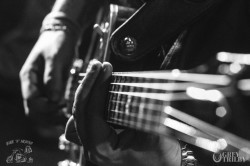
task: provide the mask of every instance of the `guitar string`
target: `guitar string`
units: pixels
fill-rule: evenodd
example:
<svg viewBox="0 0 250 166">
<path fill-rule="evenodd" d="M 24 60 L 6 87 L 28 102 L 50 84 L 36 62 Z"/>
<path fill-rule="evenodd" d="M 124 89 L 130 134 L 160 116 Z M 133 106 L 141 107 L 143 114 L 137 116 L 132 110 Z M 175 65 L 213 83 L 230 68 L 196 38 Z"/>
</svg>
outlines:
<svg viewBox="0 0 250 166">
<path fill-rule="evenodd" d="M 206 134 L 199 130 L 186 124 L 170 118 L 165 118 L 165 119 L 165 123 L 161 123 L 157 125 L 152 125 L 152 123 L 146 123 L 142 125 L 139 125 L 128 120 L 120 118 L 111 118 L 107 121 L 110 123 L 117 124 L 115 125 L 120 125 L 136 129 L 143 130 L 147 132 L 151 132 L 167 136 L 174 135 L 186 142 L 205 149 L 213 152 L 217 152 L 222 149 L 220 149 L 221 145 L 217 142 L 215 138 L 211 138 L 211 136 Z M 167 127 L 171 129 L 171 131 L 170 131 L 166 128 L 163 127 Z M 126 116 L 130 116 L 128 115 L 123 115 Z M 124 114 L 126 113 L 122 113 L 120 114 Z M 168 122 L 167 124 L 166 121 Z"/>
<path fill-rule="evenodd" d="M 226 85 L 221 83 L 219 83 L 219 85 Z M 224 79 L 224 83 L 228 81 L 225 81 L 226 79 Z M 134 87 L 138 87 L 139 85 L 138 83 L 137 86 Z M 120 93 L 120 90 L 117 93 Z M 145 87 L 142 87 L 142 88 L 145 88 Z M 215 78 L 214 76 L 213 78 Z M 222 78 L 221 76 L 220 78 Z M 120 86 L 119 88 L 121 88 Z M 211 77 L 210 77 L 211 78 Z M 218 77 L 219 78 L 219 77 Z M 222 79 L 223 80 L 223 79 Z M 182 80 L 183 81 L 183 80 Z M 206 82 L 207 83 L 207 82 Z M 211 83 L 211 82 L 210 82 Z M 217 85 L 218 85 L 218 84 Z"/>
<path fill-rule="evenodd" d="M 116 104 L 113 104 L 116 109 L 114 110 L 118 110 L 122 108 L 123 108 L 123 111 L 125 107 L 121 105 L 117 106 L 119 105 L 117 103 L 121 104 L 126 105 L 128 104 L 132 106 L 137 106 L 138 108 L 138 103 L 140 103 L 139 105 L 139 110 L 141 110 L 145 108 L 150 110 L 154 109 L 158 110 L 162 110 L 164 104 L 159 105 L 157 104 L 153 104 L 153 102 L 152 101 L 147 103 L 144 100 L 143 102 L 143 106 L 141 103 L 143 101 L 138 102 L 129 102 L 126 100 L 123 101 L 118 98 L 120 97 L 115 97 L 114 95 L 113 101 L 112 99 L 109 103 L 111 104 L 114 103 Z M 150 120 L 153 121 L 155 123 L 157 123 L 158 122 L 154 120 L 156 119 L 159 120 L 159 117 L 164 117 L 160 114 L 159 116 L 158 114 L 158 118 L 154 118 L 151 114 L 145 112 L 145 109 L 142 115 L 146 116 L 147 118 L 144 118 L 144 120 L 147 119 L 149 122 Z M 142 119 L 137 117 L 138 118 L 133 120 L 136 121 L 137 119 L 137 123 L 135 123 L 139 128 L 142 127 L 143 127 L 143 123 L 138 121 L 138 119 Z M 126 116 L 123 116 L 122 119 L 125 119 L 126 117 Z M 129 111 L 124 111 L 128 114 L 129 114 Z M 130 112 L 132 108 L 130 106 Z M 115 113 L 116 117 L 118 117 L 117 113 L 116 115 Z M 127 115 L 127 119 L 129 119 L 129 116 L 128 117 Z M 131 94 L 130 97 L 132 97 Z M 164 102 L 166 101 L 164 100 L 163 100 Z M 150 124 L 149 127 L 150 129 Z M 112 88 L 113 90 L 113 87 Z M 165 94 L 164 95 L 165 97 Z"/>
<path fill-rule="evenodd" d="M 152 123 L 153 125 L 158 123 L 162 124 L 167 122 L 167 120 L 165 119 L 169 118 L 169 114 L 166 114 L 168 113 L 164 111 L 167 107 L 161 104 L 146 103 L 146 101 L 143 106 L 145 107 L 139 109 L 143 109 L 143 116 L 141 117 L 138 116 L 138 107 L 140 107 L 141 106 L 137 104 L 139 103 L 134 102 L 130 103 L 130 112 L 127 112 L 123 109 L 125 108 L 124 105 L 126 105 L 126 102 L 112 100 L 111 103 L 114 104 L 119 105 L 118 109 L 111 110 L 113 109 L 107 110 L 110 111 L 114 114 L 121 114 L 125 116 L 128 116 L 133 117 L 134 122 L 133 121 L 131 123 L 141 123 L 141 127 L 142 126 L 144 122 Z M 139 122 L 140 121 L 135 122 L 135 121 L 139 119 L 140 119 L 144 120 Z M 124 117 L 118 116 L 124 119 L 128 118 L 126 117 Z M 210 136 L 211 138 L 215 138 L 214 136 Z M 118 117 L 117 115 L 116 117 Z M 207 135 L 209 135 L 208 133 Z"/>
<path fill-rule="evenodd" d="M 186 100 L 188 100 L 193 99 L 185 93 L 184 92 L 172 93 L 155 93 L 139 92 L 122 92 L 118 90 L 119 91 L 110 91 L 108 92 L 112 94 L 124 95 L 136 97 L 138 97 L 142 99 L 146 98 L 154 100 L 169 101 Z"/>
<path fill-rule="evenodd" d="M 155 100 L 157 99 L 161 100 L 166 101 L 166 96 L 168 99 L 169 100 L 177 100 L 190 99 L 190 97 L 189 97 L 184 93 L 180 93 L 178 94 L 179 96 L 176 95 L 176 93 L 175 93 L 175 97 L 173 97 L 173 93 L 168 94 L 164 93 L 160 94 L 154 93 L 155 94 L 151 93 L 144 93 L 138 92 L 136 93 L 132 91 L 134 90 L 130 88 L 134 88 L 134 86 L 132 86 L 129 88 L 130 90 L 130 92 L 128 93 L 121 92 L 123 87 L 124 86 L 115 86 L 117 87 L 113 87 L 111 88 L 116 88 L 119 90 L 117 91 L 111 91 L 111 93 L 117 93 L 118 95 L 116 97 L 116 101 L 122 93 L 122 95 L 124 94 L 128 96 L 134 96 L 142 98 L 148 97 Z M 114 78 L 117 79 L 115 82 L 118 82 L 122 80 L 119 78 Z M 118 109 L 118 105 L 115 105 L 116 109 Z M 162 85 L 161 83 L 160 85 Z M 138 103 L 140 103 L 139 101 Z"/>
<path fill-rule="evenodd" d="M 172 83 L 120 83 L 112 82 L 111 85 L 126 86 L 132 86 L 140 88 L 148 88 L 158 90 L 170 91 L 185 90 L 189 87 L 194 87 L 206 89 L 208 88 L 210 89 L 216 86 L 202 84 L 192 83 L 184 83 L 180 82 Z"/>
<path fill-rule="evenodd" d="M 181 111 L 172 107 L 168 107 L 168 109 L 164 111 L 171 116 L 182 121 L 183 120 L 185 120 L 185 124 L 186 123 L 197 128 L 202 131 L 210 134 L 211 135 L 218 137 L 216 138 L 221 138 L 225 139 L 227 143 L 239 149 L 246 148 L 248 148 L 250 151 L 250 143 L 249 141 L 237 136 L 222 129 L 205 122 L 200 120 L 201 119 L 196 118 Z"/>
<path fill-rule="evenodd" d="M 188 125 L 184 123 L 173 119 L 166 115 L 164 119 L 162 116 L 160 121 L 159 118 L 154 119 L 154 118 L 147 119 L 149 118 L 138 117 L 136 113 L 132 113 L 126 114 L 126 113 L 115 110 L 109 110 L 115 114 L 123 114 L 123 117 L 119 116 L 119 118 L 113 117 L 109 117 L 108 121 L 112 121 L 114 122 L 119 121 L 122 123 L 123 121 L 130 124 L 130 125 L 138 128 L 141 129 L 153 130 L 158 129 L 162 126 L 166 126 L 186 134 L 192 136 L 196 135 L 198 137 L 202 137 L 204 138 L 216 140 L 217 138 L 210 135 L 197 129 L 192 126 Z M 132 120 L 127 120 L 127 117 L 131 117 L 134 119 Z M 160 134 L 165 134 L 163 133 L 162 133 Z M 139 125 L 138 123 L 139 121 Z"/>
<path fill-rule="evenodd" d="M 226 143 L 235 147 L 239 149 L 247 148 L 250 149 L 250 145 L 249 141 L 243 139 L 239 137 L 225 131 L 209 124 L 199 120 L 176 109 L 172 108 L 171 109 L 171 110 L 160 111 L 163 112 L 164 112 L 173 117 L 185 122 L 186 123 L 196 128 L 203 133 L 217 139 L 218 140 L 222 140 L 226 141 Z M 148 107 L 145 104 L 146 108 L 152 111 L 159 111 L 164 109 L 150 109 L 153 107 Z M 108 111 L 112 111 L 116 114 L 124 114 L 124 112 L 115 110 L 110 110 Z M 129 113 L 131 114 L 128 116 L 136 116 L 136 114 Z M 138 106 L 137 103 L 133 103 L 132 106 Z M 155 105 L 159 108 L 161 108 L 162 107 L 156 104 L 152 104 Z M 142 128 L 143 128 L 143 124 L 140 125 L 136 125 L 138 126 Z M 158 123 L 157 119 L 156 121 L 155 119 L 154 123 Z M 134 120 L 137 120 L 135 119 L 139 117 L 134 117 Z M 143 119 L 146 121 L 147 121 L 147 119 Z M 190 120 L 187 122 L 188 118 Z M 125 115 L 123 116 L 127 116 L 129 115 Z M 152 120 L 153 118 L 149 119 Z M 114 102 L 116 101 L 111 101 Z M 171 107 L 166 107 L 169 108 Z M 155 118 L 158 119 L 160 118 Z M 166 122 L 168 121 L 163 121 Z M 132 123 L 134 122 L 129 122 Z"/>
<path fill-rule="evenodd" d="M 149 93 L 133 92 L 134 90 L 130 88 L 134 88 L 134 86 L 131 86 L 129 89 L 130 92 L 121 92 L 123 87 L 125 87 L 123 85 L 119 86 L 112 86 L 112 88 L 116 88 L 119 90 L 117 91 L 111 91 L 111 94 L 114 93 L 118 94 L 116 98 L 119 98 L 119 96 L 124 95 L 137 97 L 142 98 L 149 98 L 153 100 L 160 100 L 164 101 L 168 100 L 169 101 L 177 100 L 192 99 L 184 93 L 177 93 L 176 92 L 174 96 L 173 94 L 175 93 L 169 93 L 170 94 L 162 93 L 163 94 L 155 93 Z M 119 80 L 119 78 L 115 78 L 118 80 Z M 115 106 L 118 107 L 118 105 Z M 119 81 L 114 81 L 117 82 Z M 154 82 L 153 84 L 155 84 Z M 160 85 L 162 85 L 161 83 Z M 140 103 L 139 101 L 138 103 Z M 116 109 L 118 109 L 117 107 Z"/>
<path fill-rule="evenodd" d="M 154 123 L 150 121 L 145 121 L 139 125 L 136 121 L 138 118 L 138 116 L 131 114 L 126 114 L 123 112 L 119 112 L 112 110 L 110 110 L 116 113 L 114 114 L 120 113 L 118 114 L 123 114 L 123 118 L 122 118 L 118 116 L 118 118 L 112 118 L 112 117 L 107 121 L 111 123 L 129 127 L 160 134 L 166 135 L 170 132 L 166 132 L 167 130 L 162 128 L 162 124 L 169 128 L 179 132 L 180 133 L 174 133 L 181 138 L 185 138 L 182 140 L 197 146 L 204 148 L 213 152 L 217 152 L 220 150 L 232 150 L 232 146 L 240 150 L 243 149 L 249 149 L 249 147 L 246 142 L 242 143 L 229 137 L 229 135 L 223 135 L 227 137 L 213 137 L 205 132 L 192 126 L 190 126 L 186 124 L 168 117 L 164 119 L 164 123 L 159 123 L 159 121 L 153 121 Z M 186 137 L 182 135 L 185 134 L 189 136 L 194 138 L 196 140 L 186 140 L 190 138 L 186 138 Z M 128 118 L 125 117 L 132 116 L 133 121 L 132 122 L 130 117 L 128 121 Z M 249 141 L 248 144 L 249 146 Z"/>
<path fill-rule="evenodd" d="M 138 78 L 153 79 L 166 80 L 183 81 L 200 83 L 205 84 L 219 85 L 226 86 L 230 84 L 231 82 L 231 78 L 225 75 L 218 75 L 206 74 L 186 73 L 181 73 L 178 69 L 178 72 L 175 72 L 175 70 L 172 71 L 161 71 L 141 72 L 113 72 L 112 75 L 114 77 L 129 77 Z M 85 76 L 87 74 L 83 73 L 79 73 L 79 76 L 80 78 Z"/>
<path fill-rule="evenodd" d="M 149 90 L 150 89 L 152 91 L 150 95 L 148 96 L 153 96 L 152 92 L 155 90 L 167 92 L 165 91 L 171 91 L 172 93 L 171 93 L 167 94 L 170 96 L 172 94 L 172 98 L 179 98 L 177 97 L 178 95 L 181 100 L 181 98 L 185 99 L 189 99 L 190 97 L 183 93 L 183 94 L 182 98 L 181 95 L 177 93 L 173 93 L 173 92 L 174 91 L 186 91 L 191 89 L 192 88 L 197 88 L 195 89 L 199 91 L 199 93 L 203 90 L 204 93 L 204 90 L 216 90 L 222 94 L 223 94 L 224 98 L 226 96 L 232 96 L 234 92 L 233 90 L 232 92 L 232 87 L 223 87 L 214 85 L 210 85 L 195 83 L 182 83 L 178 82 L 174 83 L 161 83 L 157 82 L 149 83 L 134 83 L 136 82 L 130 83 L 123 83 L 121 82 L 122 78 L 120 77 L 114 79 L 116 80 L 110 83 L 111 87 L 114 86 L 125 86 L 134 87 L 134 89 L 141 89 L 143 93 L 144 92 Z M 143 95 L 145 96 L 146 94 L 133 93 L 135 94 L 133 95 Z M 121 93 L 131 92 L 129 93 L 135 92 L 130 90 L 131 91 L 122 91 L 123 92 Z M 160 94 L 158 91 L 158 95 L 157 96 L 163 95 L 165 94 Z M 110 91 L 113 93 L 118 93 L 115 91 Z M 176 97 L 173 95 L 177 95 Z M 118 91 L 118 92 L 122 92 L 120 91 Z"/>
</svg>

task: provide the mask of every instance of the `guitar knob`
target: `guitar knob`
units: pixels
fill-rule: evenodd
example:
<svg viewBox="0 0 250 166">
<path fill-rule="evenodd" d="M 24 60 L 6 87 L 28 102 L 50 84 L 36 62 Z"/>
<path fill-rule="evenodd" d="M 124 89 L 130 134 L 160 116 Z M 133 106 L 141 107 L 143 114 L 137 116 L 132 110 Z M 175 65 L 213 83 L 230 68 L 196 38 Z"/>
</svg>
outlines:
<svg viewBox="0 0 250 166">
<path fill-rule="evenodd" d="M 131 56 L 135 54 L 137 48 L 137 44 L 136 39 L 132 38 L 134 37 L 126 36 L 128 37 L 124 37 L 120 42 L 120 50 L 122 54 L 127 56 Z"/>
</svg>

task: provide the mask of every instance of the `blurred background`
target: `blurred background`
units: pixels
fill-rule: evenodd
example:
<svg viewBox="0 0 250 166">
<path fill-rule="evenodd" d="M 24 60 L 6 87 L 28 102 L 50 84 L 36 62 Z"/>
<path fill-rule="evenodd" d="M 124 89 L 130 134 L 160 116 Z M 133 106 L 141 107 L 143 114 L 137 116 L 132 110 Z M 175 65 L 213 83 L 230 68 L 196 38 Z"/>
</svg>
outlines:
<svg viewBox="0 0 250 166">
<path fill-rule="evenodd" d="M 63 132 L 63 128 L 53 128 L 49 131 L 42 128 L 37 128 L 30 120 L 25 117 L 23 107 L 21 93 L 20 89 L 19 72 L 29 53 L 38 38 L 42 20 L 46 14 L 50 11 L 52 6 L 53 6 L 54 0 L 0 0 L 0 166 L 11 165 L 13 164 L 6 162 L 7 157 L 16 152 L 21 149 L 23 150 L 28 145 L 31 147 L 25 152 L 29 152 L 33 159 L 33 164 L 28 165 L 43 166 L 53 166 L 57 165 L 57 162 L 63 160 L 67 157 L 66 153 L 58 149 L 58 136 Z M 23 140 L 24 142 L 20 143 L 14 143 L 10 141 Z M 19 163 L 18 165 L 27 165 L 26 164 Z M 27 145 L 25 142 L 30 141 Z M 13 152 L 13 150 L 17 150 L 17 151 Z M 17 157 L 13 154 L 13 157 Z"/>
</svg>

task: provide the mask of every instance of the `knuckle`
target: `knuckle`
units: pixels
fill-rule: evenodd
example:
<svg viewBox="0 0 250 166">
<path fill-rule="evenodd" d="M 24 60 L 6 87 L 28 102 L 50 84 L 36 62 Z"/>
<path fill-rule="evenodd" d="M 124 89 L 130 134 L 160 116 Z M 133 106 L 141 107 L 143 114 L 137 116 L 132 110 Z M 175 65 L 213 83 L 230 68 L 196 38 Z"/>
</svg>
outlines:
<svg viewBox="0 0 250 166">
<path fill-rule="evenodd" d="M 24 75 L 24 71 L 22 70 L 21 69 L 19 73 L 19 77 L 22 81 L 22 79 Z"/>
<path fill-rule="evenodd" d="M 22 68 L 19 73 L 19 77 L 21 81 L 25 81 L 29 80 L 31 73 L 31 69 L 27 68 Z"/>
</svg>

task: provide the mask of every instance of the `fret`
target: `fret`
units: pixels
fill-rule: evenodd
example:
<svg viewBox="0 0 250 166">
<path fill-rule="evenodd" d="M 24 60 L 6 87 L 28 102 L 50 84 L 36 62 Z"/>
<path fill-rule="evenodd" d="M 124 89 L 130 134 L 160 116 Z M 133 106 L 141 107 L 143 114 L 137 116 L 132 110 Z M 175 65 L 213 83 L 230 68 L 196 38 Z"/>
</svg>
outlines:
<svg viewBox="0 0 250 166">
<path fill-rule="evenodd" d="M 117 91 L 120 91 L 118 92 L 122 91 L 122 86 L 117 86 Z M 118 104 L 116 104 L 115 110 L 120 110 L 120 105 Z M 115 118 L 123 118 L 119 116 L 122 114 L 114 114 L 116 115 Z M 120 100 L 121 96 L 120 98 L 121 94 L 117 94 L 117 100 Z M 118 82 L 120 82 L 122 77 L 118 77 L 117 83 Z"/>
<path fill-rule="evenodd" d="M 115 94 L 113 94 L 109 93 L 108 97 L 108 101 L 111 100 L 116 100 Z M 111 110 L 115 108 L 115 104 L 114 104 L 110 102 L 108 102 L 108 108 L 107 106 L 108 110 Z M 113 116 L 113 113 L 109 111 L 107 111 L 107 119 L 112 116 Z M 110 86 L 109 88 L 110 90 L 114 90 L 115 92 L 116 88 L 115 86 Z M 116 82 L 116 77 L 112 77 L 112 81 Z"/>
<path fill-rule="evenodd" d="M 134 100 L 133 96 L 128 96 L 124 95 L 122 96 L 126 96 L 127 100 L 128 101 L 124 101 L 126 102 L 125 107 L 125 111 L 126 115 L 129 115 L 130 113 L 130 112 L 134 111 L 133 105 L 132 104 Z M 125 116 L 123 117 L 128 121 L 130 121 L 135 122 L 136 120 L 136 119 L 130 116 Z M 129 87 L 128 91 L 133 91 L 134 89 L 134 87 Z"/>
<path fill-rule="evenodd" d="M 148 113 L 144 112 L 145 104 L 145 98 L 141 98 L 140 100 L 142 100 L 138 102 L 139 104 L 138 108 L 139 106 L 138 111 L 138 115 L 137 115 L 139 120 L 137 124 L 139 126 L 141 125 L 139 124 L 143 122 L 139 121 L 143 119 L 145 115 L 148 115 L 146 114 Z M 150 117 L 145 117 L 145 119 L 149 119 L 151 117 L 149 116 Z"/>
<path fill-rule="evenodd" d="M 138 116 L 142 119 L 145 119 L 150 121 L 148 122 L 155 120 L 158 122 L 159 122 L 157 117 L 154 116 L 156 115 L 151 113 L 154 112 L 149 109 L 147 109 L 146 100 L 148 101 L 150 101 L 146 99 L 148 98 L 143 98 L 145 97 L 139 99 L 141 100 L 137 103 L 141 103 L 139 105 L 139 114 Z M 150 91 L 149 88 L 147 88 L 141 87 L 141 91 L 144 92 L 148 93 Z M 151 123 L 148 123 L 144 122 L 147 124 L 145 126 L 149 131 L 151 127 L 152 129 Z M 143 121 L 145 120 L 141 120 Z"/>
<path fill-rule="evenodd" d="M 125 113 L 128 114 L 130 110 L 131 111 L 132 111 L 130 107 L 130 106 L 132 102 L 132 96 L 128 96 L 126 97 L 127 99 L 125 102 Z M 123 95 L 121 96 L 125 96 L 127 95 Z"/>
<path fill-rule="evenodd" d="M 119 100 L 119 95 L 117 94 L 113 95 L 115 96 L 114 100 Z M 115 80 L 116 82 L 120 82 L 120 78 L 122 77 L 115 77 Z M 117 109 L 118 111 L 119 105 L 118 107 L 117 103 L 113 104 L 116 105 L 114 107 L 115 111 Z M 115 90 L 118 91 L 119 91 L 119 86 L 115 86 Z M 114 116 L 118 116 L 118 114 L 114 114 Z M 117 117 L 116 117 L 114 118 L 119 118 Z"/>
</svg>

